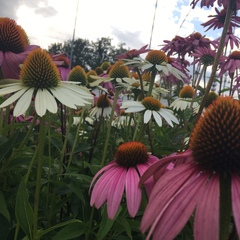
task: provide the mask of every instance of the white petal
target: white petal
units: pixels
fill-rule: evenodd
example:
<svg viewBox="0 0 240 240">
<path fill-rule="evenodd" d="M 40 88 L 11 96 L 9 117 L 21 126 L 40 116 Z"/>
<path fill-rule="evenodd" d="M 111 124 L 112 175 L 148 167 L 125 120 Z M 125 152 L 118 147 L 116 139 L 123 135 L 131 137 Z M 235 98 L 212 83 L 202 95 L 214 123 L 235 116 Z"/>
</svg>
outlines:
<svg viewBox="0 0 240 240">
<path fill-rule="evenodd" d="M 140 68 L 143 70 L 143 71 L 152 67 L 154 65 L 150 63 L 148 63 L 144 65 Z"/>
<path fill-rule="evenodd" d="M 148 123 L 152 115 L 152 111 L 150 110 L 146 110 L 144 114 L 144 123 Z"/>
<path fill-rule="evenodd" d="M 91 94 L 87 88 L 83 88 L 83 87 L 70 84 L 65 84 L 68 82 L 66 81 L 62 84 L 61 88 L 62 87 L 66 88 L 81 95 L 82 98 L 91 99 L 93 99 L 93 95 Z"/>
<path fill-rule="evenodd" d="M 144 108 L 146 107 L 140 106 L 142 107 L 132 106 L 134 107 L 130 107 L 125 110 L 126 113 L 140 112 L 146 109 Z"/>
<path fill-rule="evenodd" d="M 32 100 L 33 92 L 34 92 L 34 88 L 31 88 L 25 92 L 18 101 L 14 108 L 13 115 L 15 116 L 19 116 L 25 113 L 29 106 Z"/>
<path fill-rule="evenodd" d="M 24 88 L 26 88 L 20 83 L 16 83 L 18 84 L 8 84 L 7 87 L 5 87 L 1 89 L 0 90 L 0 96 L 4 96 L 4 95 L 18 91 Z"/>
<path fill-rule="evenodd" d="M 73 103 L 71 97 L 70 97 L 63 92 L 65 91 L 61 91 L 62 89 L 58 87 L 55 89 L 51 89 L 51 91 L 56 98 L 63 104 L 71 108 L 76 109 L 76 107 Z"/>
<path fill-rule="evenodd" d="M 24 87 L 24 88 L 15 93 L 11 96 L 6 99 L 0 106 L 0 108 L 6 107 L 7 106 L 11 104 L 21 97 L 23 94 L 23 93 L 28 89 Z"/>
<path fill-rule="evenodd" d="M 137 107 L 143 107 L 142 103 L 137 101 L 126 101 L 122 102 L 122 103 L 120 108 L 123 108 L 134 107 L 132 106 Z"/>
<path fill-rule="evenodd" d="M 46 89 L 40 90 L 42 89 L 39 89 L 36 95 L 35 102 L 35 108 L 37 113 L 41 118 L 46 112 L 46 110 L 48 110 L 53 113 L 56 113 L 57 111 L 57 104 L 55 99 L 51 93 Z"/>
<path fill-rule="evenodd" d="M 153 115 L 155 120 L 159 127 L 163 126 L 162 125 L 162 119 L 159 113 L 155 111 L 153 111 Z"/>
</svg>

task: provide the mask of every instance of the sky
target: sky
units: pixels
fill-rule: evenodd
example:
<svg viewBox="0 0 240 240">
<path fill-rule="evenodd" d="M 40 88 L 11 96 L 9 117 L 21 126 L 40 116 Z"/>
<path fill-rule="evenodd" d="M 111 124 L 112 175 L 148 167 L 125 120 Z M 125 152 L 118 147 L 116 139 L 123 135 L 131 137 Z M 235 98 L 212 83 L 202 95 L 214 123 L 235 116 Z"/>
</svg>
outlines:
<svg viewBox="0 0 240 240">
<path fill-rule="evenodd" d="M 70 40 L 79 38 L 94 41 L 102 37 L 109 37 L 112 41 L 112 45 L 116 46 L 120 43 L 125 43 L 127 48 L 132 49 L 137 49 L 147 44 L 153 49 L 159 49 L 164 40 L 170 40 L 177 35 L 185 37 L 196 31 L 212 39 L 216 38 L 220 36 L 220 31 L 208 32 L 200 24 L 209 20 L 209 14 L 215 14 L 214 8 L 206 9 L 202 9 L 198 6 L 193 10 L 189 3 L 193 0 L 170 0 L 166 1 L 160 0 L 123 0 L 119 1 L 113 0 L 50 0 L 8 0 L 1 3 L 0 13 L 0 17 L 8 17 L 14 19 L 20 26 L 24 28 L 29 38 L 31 43 L 46 49 L 53 43 L 58 43 Z M 155 7 L 157 2 L 157 8 Z"/>
</svg>

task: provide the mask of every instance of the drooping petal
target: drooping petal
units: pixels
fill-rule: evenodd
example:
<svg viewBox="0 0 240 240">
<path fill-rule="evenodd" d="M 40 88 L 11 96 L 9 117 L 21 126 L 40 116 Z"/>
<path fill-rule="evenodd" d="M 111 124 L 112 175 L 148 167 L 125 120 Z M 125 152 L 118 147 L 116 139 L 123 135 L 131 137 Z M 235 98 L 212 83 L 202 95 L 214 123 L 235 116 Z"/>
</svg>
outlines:
<svg viewBox="0 0 240 240">
<path fill-rule="evenodd" d="M 111 219 L 113 219 L 117 211 L 119 206 L 122 199 L 126 178 L 127 170 L 124 168 L 118 167 L 118 171 L 115 175 L 115 177 L 111 183 L 108 194 L 107 202 L 107 207 L 108 217 Z"/>
<path fill-rule="evenodd" d="M 206 175 L 202 175 L 194 176 L 194 175 L 188 179 L 187 184 L 168 201 L 160 214 L 161 216 L 154 225 L 156 224 L 153 229 L 150 229 L 150 236 L 153 230 L 153 240 L 157 240 L 159 239 L 163 240 L 174 239 L 181 230 L 185 225 L 193 212 L 196 206 L 197 202 L 199 198 L 202 194 L 202 192 L 205 188 L 208 177 L 207 173 Z M 168 172 L 175 171 L 173 170 Z"/>
<path fill-rule="evenodd" d="M 114 179 L 119 169 L 118 170 L 117 166 L 114 166 L 104 173 L 98 180 L 93 188 L 91 196 L 90 203 L 91 206 L 95 205 L 96 208 L 98 208 L 102 206 L 103 204 L 107 199 L 109 191 L 110 191 L 111 183 Z"/>
<path fill-rule="evenodd" d="M 18 101 L 14 108 L 13 115 L 15 116 L 19 116 L 25 113 L 27 110 L 31 102 L 34 90 L 35 89 L 31 88 L 27 90 L 21 97 Z"/>
<path fill-rule="evenodd" d="M 148 204 L 143 215 L 140 228 L 142 232 L 144 232 L 150 227 L 161 212 L 170 199 L 184 186 L 186 181 L 190 178 L 195 170 L 190 164 L 182 164 L 184 165 L 180 165 L 174 169 L 165 173 L 155 184 L 150 195 Z M 153 167 L 154 165 L 150 166 Z"/>
<path fill-rule="evenodd" d="M 144 114 L 144 123 L 148 123 L 151 118 L 152 112 L 151 110 L 146 110 Z"/>
<path fill-rule="evenodd" d="M 66 94 L 66 92 L 67 91 L 61 90 L 65 88 L 60 88 L 58 87 L 54 89 L 51 89 L 51 91 L 56 98 L 63 104 L 70 108 L 75 109 L 76 109 L 76 107 L 72 100 L 71 96 L 68 95 L 70 94 Z"/>
<path fill-rule="evenodd" d="M 162 125 L 162 119 L 160 115 L 158 115 L 160 114 L 155 111 L 153 111 L 153 115 L 155 120 L 159 127 L 163 126 Z"/>
<path fill-rule="evenodd" d="M 215 175 L 209 181 L 203 193 L 201 198 L 199 198 L 199 202 L 197 204 L 196 212 L 194 220 L 194 239 L 198 240 L 209 239 L 214 240 L 218 240 L 219 238 L 219 196 L 220 192 L 219 187 L 219 177 Z"/>
<path fill-rule="evenodd" d="M 55 113 L 57 112 L 57 105 L 56 101 L 53 96 L 47 89 L 39 89 L 37 92 L 35 99 L 35 108 L 37 113 L 41 118 L 44 114 L 45 115 L 47 108 L 50 112 Z"/>
<path fill-rule="evenodd" d="M 11 83 L 13 84 L 0 85 L 2 89 L 0 89 L 0 96 L 2 96 L 6 95 L 10 93 L 16 92 L 22 89 L 23 89 L 23 85 L 20 83 Z M 1 81 L 3 81 L 2 79 Z"/>
<path fill-rule="evenodd" d="M 240 177 L 232 174 L 231 193 L 232 191 L 232 205 L 234 220 L 236 227 L 239 239 L 240 237 Z"/>
<path fill-rule="evenodd" d="M 127 172 L 126 179 L 125 188 L 126 186 L 126 198 L 128 211 L 131 217 L 135 217 L 135 216 L 137 213 L 140 206 L 142 194 L 140 189 L 138 188 L 139 180 L 139 176 L 135 168 L 131 167 L 130 167 Z"/>
<path fill-rule="evenodd" d="M 135 107 L 130 107 L 125 110 L 126 113 L 140 112 L 144 110 L 145 108 L 142 106 L 137 107 L 139 106 L 133 106 Z"/>
<path fill-rule="evenodd" d="M 22 88 L 19 90 L 11 96 L 6 99 L 0 106 L 0 108 L 6 107 L 7 106 L 11 104 L 21 97 L 23 94 L 27 89 L 28 88 Z"/>
</svg>

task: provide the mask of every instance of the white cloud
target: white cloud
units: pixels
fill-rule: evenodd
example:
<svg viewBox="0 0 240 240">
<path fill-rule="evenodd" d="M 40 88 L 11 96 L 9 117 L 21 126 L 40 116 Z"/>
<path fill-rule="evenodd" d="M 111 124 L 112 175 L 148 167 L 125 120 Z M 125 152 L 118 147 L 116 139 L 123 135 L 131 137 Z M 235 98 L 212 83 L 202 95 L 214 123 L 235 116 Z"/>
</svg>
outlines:
<svg viewBox="0 0 240 240">
<path fill-rule="evenodd" d="M 214 13 L 214 9 L 206 10 L 197 7 L 191 10 L 190 4 L 191 0 L 181 0 L 159 1 L 156 12 L 155 7 L 156 0 L 124 0 L 120 1 L 108 0 L 93 0 L 83 1 L 79 0 L 77 19 L 75 33 L 75 39 L 78 38 L 93 40 L 103 37 L 109 37 L 113 39 L 113 45 L 124 41 L 129 48 L 139 48 L 146 44 L 149 44 L 150 40 L 154 13 L 155 11 L 154 32 L 153 30 L 151 48 L 159 48 L 159 45 L 163 43 L 163 40 L 170 40 L 177 34 L 184 37 L 189 35 L 196 29 L 196 25 L 208 20 L 208 15 Z M 44 48 L 48 48 L 51 43 L 62 42 L 72 39 L 77 7 L 77 0 L 49 0 L 47 1 L 40 1 L 35 5 L 21 5 L 17 11 L 17 23 L 23 27 L 28 35 L 32 44 L 37 44 Z"/>
</svg>

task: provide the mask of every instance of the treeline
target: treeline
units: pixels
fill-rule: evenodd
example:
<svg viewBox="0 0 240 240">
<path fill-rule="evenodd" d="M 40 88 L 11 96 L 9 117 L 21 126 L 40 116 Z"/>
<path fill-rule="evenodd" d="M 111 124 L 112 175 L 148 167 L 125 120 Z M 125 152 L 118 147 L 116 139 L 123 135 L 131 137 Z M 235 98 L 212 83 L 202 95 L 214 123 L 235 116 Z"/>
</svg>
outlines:
<svg viewBox="0 0 240 240">
<path fill-rule="evenodd" d="M 92 69 L 95 69 L 100 66 L 102 62 L 106 61 L 111 63 L 115 62 L 115 56 L 124 53 L 130 49 L 127 49 L 125 43 L 119 43 L 117 47 L 111 44 L 112 39 L 103 37 L 98 39 L 94 42 L 87 39 L 83 39 L 79 38 L 73 41 L 71 40 L 66 41 L 63 43 L 55 43 L 51 44 L 48 48 L 48 52 L 52 54 L 66 53 L 68 57 L 71 61 L 71 69 L 75 66 L 79 65 L 85 69 L 86 72 Z"/>
</svg>

